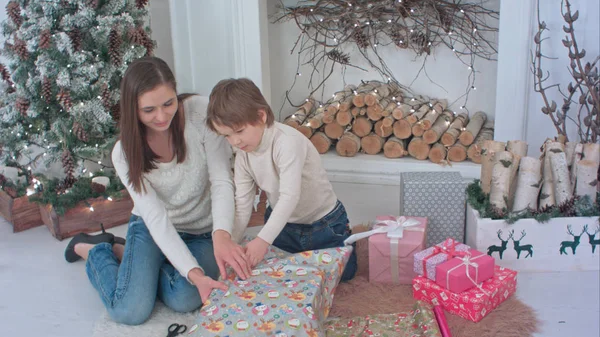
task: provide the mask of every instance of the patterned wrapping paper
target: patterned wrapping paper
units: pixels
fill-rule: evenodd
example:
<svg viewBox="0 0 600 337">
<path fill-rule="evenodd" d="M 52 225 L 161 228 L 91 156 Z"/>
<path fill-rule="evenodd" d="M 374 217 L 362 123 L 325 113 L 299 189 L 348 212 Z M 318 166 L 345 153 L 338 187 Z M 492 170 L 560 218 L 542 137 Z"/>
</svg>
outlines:
<svg viewBox="0 0 600 337">
<path fill-rule="evenodd" d="M 326 337 L 340 337 L 345 336 L 364 337 L 369 336 L 392 337 L 442 337 L 435 315 L 430 305 L 424 302 L 418 301 L 410 312 L 394 314 L 384 314 L 372 315 L 364 317 L 357 317 L 350 319 L 329 319 L 325 325 L 326 333 Z"/>
<path fill-rule="evenodd" d="M 517 276 L 517 272 L 503 267 L 495 266 L 495 276 L 481 284 L 481 288 L 475 287 L 467 291 L 460 293 L 454 293 L 440 286 L 434 282 L 421 276 L 417 276 L 413 281 L 413 295 L 415 299 L 428 302 L 434 305 L 440 305 L 446 310 L 463 318 L 476 322 L 480 321 L 503 302 L 516 292 Z"/>
<path fill-rule="evenodd" d="M 436 280 L 436 268 L 438 265 L 447 261 L 453 257 L 451 253 L 454 251 L 459 252 L 468 252 L 471 247 L 449 238 L 433 247 L 428 248 L 414 255 L 414 271 L 418 274 L 426 277 L 434 281 Z"/>
<path fill-rule="evenodd" d="M 246 280 L 239 280 L 232 271 L 225 282 L 229 287 L 227 292 L 215 290 L 204 305 L 197 321 L 198 328 L 191 336 L 205 337 L 210 336 L 298 336 L 325 337 L 323 323 L 327 317 L 333 301 L 334 293 L 353 247 L 349 246 L 289 254 L 272 246 L 263 261 L 252 272 L 252 277 Z"/>
<path fill-rule="evenodd" d="M 417 216 L 428 217 L 428 230 L 426 242 L 426 248 L 449 237 L 464 243 L 465 233 L 466 188 L 467 184 L 459 172 L 404 172 L 401 176 L 402 191 L 401 196 L 401 214 L 408 216 Z"/>
</svg>

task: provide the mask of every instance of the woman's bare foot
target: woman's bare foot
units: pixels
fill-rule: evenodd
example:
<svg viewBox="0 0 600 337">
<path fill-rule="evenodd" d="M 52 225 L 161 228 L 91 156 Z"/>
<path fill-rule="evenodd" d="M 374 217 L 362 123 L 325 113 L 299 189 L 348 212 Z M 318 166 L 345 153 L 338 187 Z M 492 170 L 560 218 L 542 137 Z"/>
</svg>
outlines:
<svg viewBox="0 0 600 337">
<path fill-rule="evenodd" d="M 112 247 L 113 251 L 113 252 L 119 261 L 123 261 L 122 260 L 124 253 L 125 246 L 120 244 L 115 243 Z"/>
<path fill-rule="evenodd" d="M 82 259 L 87 260 L 89 252 L 95 245 L 95 244 L 82 243 L 79 243 L 75 244 L 74 249 L 75 253 L 81 257 Z"/>
</svg>

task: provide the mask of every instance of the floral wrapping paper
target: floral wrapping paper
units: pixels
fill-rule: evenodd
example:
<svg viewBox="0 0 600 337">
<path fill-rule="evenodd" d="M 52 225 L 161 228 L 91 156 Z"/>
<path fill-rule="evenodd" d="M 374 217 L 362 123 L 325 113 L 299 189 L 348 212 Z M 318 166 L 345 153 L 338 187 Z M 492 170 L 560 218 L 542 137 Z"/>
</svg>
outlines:
<svg viewBox="0 0 600 337">
<path fill-rule="evenodd" d="M 470 248 L 469 246 L 458 242 L 453 239 L 449 238 L 433 247 L 428 248 L 415 254 L 414 257 L 414 271 L 419 275 L 425 276 L 431 280 L 436 281 L 436 266 L 448 260 L 453 257 L 452 254 L 448 254 L 448 252 L 453 250 L 459 252 L 468 252 Z M 426 267 L 424 267 L 423 262 L 425 260 Z M 436 251 L 440 251 L 437 254 L 433 255 Z"/>
<path fill-rule="evenodd" d="M 272 246 L 264 259 L 252 272 L 252 277 L 244 281 L 237 278 L 231 271 L 229 277 L 225 282 L 229 287 L 228 291 L 215 290 L 204 305 L 191 336 L 201 337 L 216 336 L 222 337 L 231 336 L 270 336 L 283 337 L 296 336 L 325 337 L 323 323 L 327 317 L 333 301 L 333 296 L 353 247 L 349 246 L 290 254 Z"/>
<path fill-rule="evenodd" d="M 454 293 L 437 284 L 433 281 L 421 276 L 417 276 L 413 281 L 413 295 L 415 299 L 428 302 L 434 305 L 440 305 L 446 310 L 463 318 L 476 322 L 480 321 L 503 302 L 516 292 L 517 272 L 503 267 L 495 266 L 495 273 L 494 277 L 482 283 L 480 287 L 474 287 L 467 291 L 460 293 Z"/>
<path fill-rule="evenodd" d="M 418 300 L 410 312 L 394 314 L 385 314 L 371 315 L 364 317 L 357 317 L 350 319 L 339 319 L 337 318 L 328 320 L 325 325 L 326 333 L 326 337 L 364 337 L 369 336 L 392 337 L 442 337 L 435 315 L 430 305 Z"/>
</svg>

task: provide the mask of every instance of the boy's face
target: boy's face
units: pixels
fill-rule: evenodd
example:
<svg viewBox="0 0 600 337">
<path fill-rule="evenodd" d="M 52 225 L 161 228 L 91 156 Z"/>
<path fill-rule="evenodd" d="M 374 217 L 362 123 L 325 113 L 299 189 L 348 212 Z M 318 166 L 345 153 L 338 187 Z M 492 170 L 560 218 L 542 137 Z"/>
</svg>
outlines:
<svg viewBox="0 0 600 337">
<path fill-rule="evenodd" d="M 213 125 L 219 134 L 225 136 L 229 143 L 234 147 L 246 152 L 251 152 L 256 150 L 260 144 L 264 130 L 266 126 L 266 113 L 261 110 L 259 113 L 260 121 L 255 125 L 247 124 L 233 129 L 229 127 L 217 124 Z"/>
</svg>

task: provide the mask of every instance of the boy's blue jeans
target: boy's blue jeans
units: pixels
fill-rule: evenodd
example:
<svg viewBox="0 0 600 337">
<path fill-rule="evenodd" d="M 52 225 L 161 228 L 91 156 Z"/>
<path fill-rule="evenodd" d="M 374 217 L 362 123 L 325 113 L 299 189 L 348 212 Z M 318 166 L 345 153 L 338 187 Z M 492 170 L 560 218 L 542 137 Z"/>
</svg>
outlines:
<svg viewBox="0 0 600 337">
<path fill-rule="evenodd" d="M 86 272 L 92 284 L 99 294 L 109 314 L 114 321 L 125 324 L 134 325 L 140 324 L 147 320 L 152 312 L 157 295 L 168 307 L 178 312 L 188 312 L 199 308 L 202 303 L 197 288 L 193 285 L 170 264 L 152 238 L 142 218 L 133 214 L 129 221 L 125 249 L 122 261 L 118 261 L 113 252 L 111 244 L 105 243 L 100 243 L 90 250 L 86 266 Z M 184 233 L 179 234 L 206 274 L 214 279 L 218 278 L 219 272 L 214 255 L 212 237 L 210 232 L 205 234 L 195 235 Z"/>
<path fill-rule="evenodd" d="M 347 213 L 342 203 L 338 200 L 333 210 L 322 218 L 309 225 L 305 224 L 287 223 L 284 228 L 274 241 L 272 245 L 291 253 L 296 253 L 304 251 L 345 246 L 343 241 L 351 235 Z M 349 281 L 354 277 L 357 270 L 357 261 L 355 249 L 353 250 L 341 278 L 342 281 Z M 271 207 L 267 207 L 264 217 L 266 223 L 270 216 L 272 211 Z"/>
</svg>

